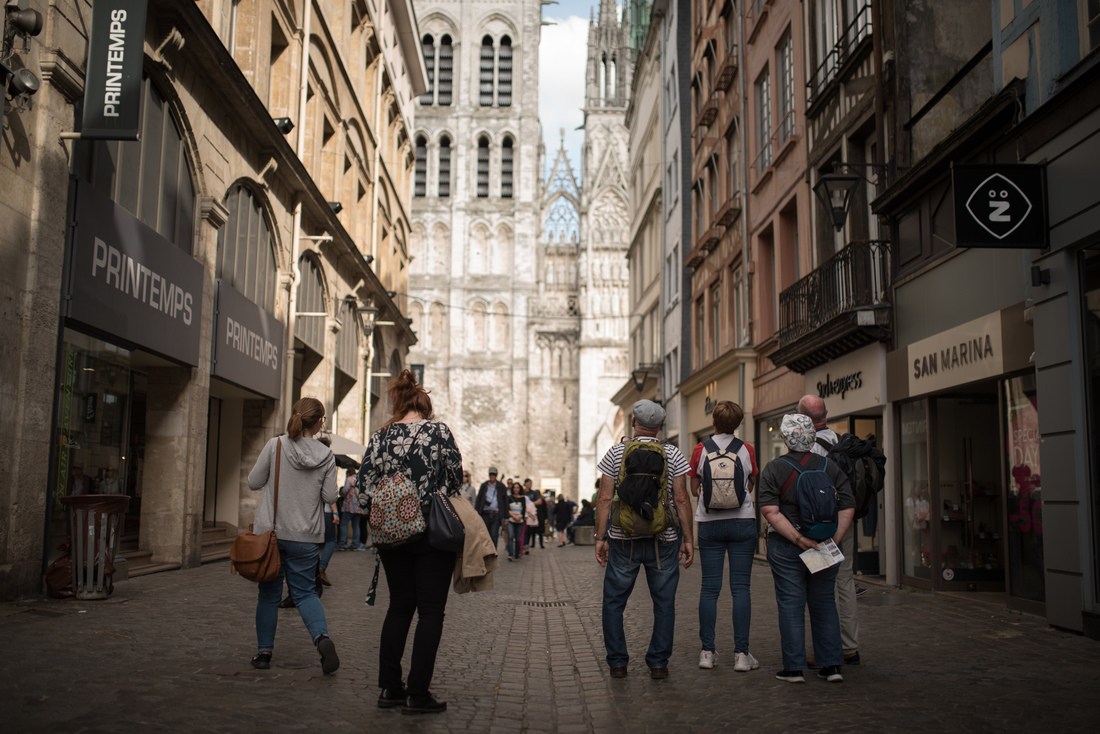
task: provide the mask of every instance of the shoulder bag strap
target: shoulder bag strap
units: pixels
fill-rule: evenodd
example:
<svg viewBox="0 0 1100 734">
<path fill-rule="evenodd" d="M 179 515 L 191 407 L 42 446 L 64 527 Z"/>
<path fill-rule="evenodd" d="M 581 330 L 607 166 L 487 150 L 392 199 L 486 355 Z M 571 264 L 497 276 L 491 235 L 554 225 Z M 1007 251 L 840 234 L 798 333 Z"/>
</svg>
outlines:
<svg viewBox="0 0 1100 734">
<path fill-rule="evenodd" d="M 276 463 L 275 470 L 274 493 L 274 505 L 272 523 L 274 529 L 277 514 L 279 487 L 279 483 L 281 467 L 281 444 L 282 442 L 280 437 L 276 437 Z"/>
<path fill-rule="evenodd" d="M 780 499 L 784 496 L 790 488 L 797 476 L 801 474 L 803 469 L 808 467 L 807 459 L 816 456 L 813 452 L 807 451 L 799 462 L 796 462 L 790 458 L 789 454 L 781 456 L 780 459 L 791 465 L 792 469 L 791 473 L 783 485 L 780 491 Z"/>
</svg>

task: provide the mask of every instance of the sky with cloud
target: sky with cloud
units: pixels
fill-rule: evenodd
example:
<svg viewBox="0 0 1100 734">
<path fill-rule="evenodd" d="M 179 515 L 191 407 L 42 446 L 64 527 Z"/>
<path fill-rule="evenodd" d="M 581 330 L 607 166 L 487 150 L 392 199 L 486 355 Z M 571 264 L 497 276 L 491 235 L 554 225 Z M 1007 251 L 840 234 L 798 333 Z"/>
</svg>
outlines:
<svg viewBox="0 0 1100 734">
<path fill-rule="evenodd" d="M 565 130 L 567 152 L 576 175 L 581 178 L 581 150 L 583 142 L 582 132 L 575 129 L 584 122 L 582 109 L 584 102 L 588 31 L 590 14 L 599 10 L 599 0 L 561 0 L 556 4 L 543 6 L 543 23 L 540 45 L 540 69 L 539 106 L 548 166 L 552 164 L 559 142 L 561 129 Z"/>
</svg>

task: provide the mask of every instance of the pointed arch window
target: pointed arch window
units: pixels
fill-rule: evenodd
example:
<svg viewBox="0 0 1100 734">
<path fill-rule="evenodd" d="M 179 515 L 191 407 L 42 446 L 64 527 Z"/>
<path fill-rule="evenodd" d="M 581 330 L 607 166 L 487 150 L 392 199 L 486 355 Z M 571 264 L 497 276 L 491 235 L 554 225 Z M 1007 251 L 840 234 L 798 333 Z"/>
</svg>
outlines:
<svg viewBox="0 0 1100 734">
<path fill-rule="evenodd" d="M 487 348 L 488 343 L 487 320 L 487 309 L 485 304 L 480 302 L 475 302 L 472 306 L 470 310 L 471 337 L 469 341 L 470 351 L 475 352 L 481 351 Z"/>
<path fill-rule="evenodd" d="M 276 290 L 277 270 L 271 228 L 258 199 L 250 189 L 240 183 L 231 188 L 225 199 L 225 204 L 229 214 L 225 225 L 218 232 L 216 277 L 267 311 L 274 311 Z"/>
<path fill-rule="evenodd" d="M 437 41 L 431 34 L 425 34 L 422 39 L 422 48 L 427 72 L 428 88 L 426 92 L 419 97 L 420 105 L 429 106 L 437 104 L 441 106 L 450 106 L 452 101 L 453 75 L 453 42 L 451 36 L 447 34 L 441 35 Z"/>
<path fill-rule="evenodd" d="M 491 36 L 485 35 L 482 39 L 479 60 L 479 104 L 483 107 L 492 106 L 494 101 L 494 44 Z"/>
<path fill-rule="evenodd" d="M 414 191 L 414 196 L 419 197 L 426 197 L 427 189 L 427 141 L 425 137 L 421 135 L 416 137 L 415 148 Z"/>
<path fill-rule="evenodd" d="M 481 136 L 478 140 L 477 167 L 477 198 L 486 198 L 489 194 L 489 167 L 490 153 L 488 136 Z"/>
<path fill-rule="evenodd" d="M 335 365 L 338 370 L 346 375 L 353 382 L 358 379 L 358 362 L 360 331 L 358 318 L 355 309 L 355 303 L 351 300 L 343 300 L 340 305 L 340 315 L 341 328 L 337 336 L 337 342 L 335 358 Z"/>
<path fill-rule="evenodd" d="M 422 49 L 426 67 L 428 87 L 426 91 L 418 98 L 421 105 L 429 106 L 433 104 L 434 100 L 436 73 L 436 46 L 433 36 L 429 34 L 425 34 L 422 39 Z"/>
<path fill-rule="evenodd" d="M 142 80 L 141 99 L 141 132 L 139 141 L 78 141 L 75 167 L 78 176 L 187 253 L 192 253 L 195 197 L 193 181 L 184 139 L 169 103 L 146 75 Z"/>
<path fill-rule="evenodd" d="M 514 149 L 513 144 L 513 140 L 510 136 L 504 138 L 502 145 L 501 162 L 501 198 L 513 198 Z"/>
<path fill-rule="evenodd" d="M 452 151 L 450 138 L 445 135 L 440 138 L 439 152 L 438 173 L 438 196 L 442 198 L 448 198 L 450 194 L 451 168 L 451 157 Z"/>
<path fill-rule="evenodd" d="M 513 50 L 510 36 L 502 36 L 498 55 L 497 94 L 497 104 L 502 107 L 510 107 L 512 103 Z"/>
<path fill-rule="evenodd" d="M 440 40 L 438 63 L 437 103 L 441 106 L 450 106 L 452 102 L 453 72 L 453 45 L 451 36 L 444 34 Z"/>
</svg>

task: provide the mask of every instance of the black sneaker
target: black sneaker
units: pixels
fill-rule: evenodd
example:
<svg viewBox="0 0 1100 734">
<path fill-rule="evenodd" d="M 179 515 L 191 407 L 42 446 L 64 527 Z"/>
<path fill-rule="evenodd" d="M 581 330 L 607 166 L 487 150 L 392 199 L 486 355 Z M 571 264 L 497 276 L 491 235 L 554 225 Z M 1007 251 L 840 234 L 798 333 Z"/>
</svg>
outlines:
<svg viewBox="0 0 1100 734">
<path fill-rule="evenodd" d="M 785 669 L 780 671 L 775 675 L 776 679 L 790 683 L 805 683 L 805 679 L 802 670 L 787 670 Z"/>
<path fill-rule="evenodd" d="M 272 652 L 260 652 L 250 660 L 251 664 L 255 669 L 265 670 L 270 669 L 272 656 Z"/>
<path fill-rule="evenodd" d="M 817 673 L 818 677 L 829 682 L 843 682 L 843 677 L 841 673 L 841 667 L 837 665 L 831 666 L 824 666 Z"/>
<path fill-rule="evenodd" d="M 330 674 L 336 671 L 339 667 L 340 662 L 336 652 L 334 644 L 330 638 L 326 636 L 321 636 L 316 642 L 316 647 L 320 655 L 322 669 L 324 674 Z"/>
<path fill-rule="evenodd" d="M 430 693 L 426 696 L 408 696 L 402 709 L 402 714 L 408 715 L 427 714 L 435 714 L 445 712 L 447 707 L 446 702 L 437 701 Z"/>
<path fill-rule="evenodd" d="M 396 689 L 384 689 L 381 690 L 378 700 L 378 707 L 384 709 L 400 707 L 405 704 L 408 695 L 404 688 Z"/>
</svg>

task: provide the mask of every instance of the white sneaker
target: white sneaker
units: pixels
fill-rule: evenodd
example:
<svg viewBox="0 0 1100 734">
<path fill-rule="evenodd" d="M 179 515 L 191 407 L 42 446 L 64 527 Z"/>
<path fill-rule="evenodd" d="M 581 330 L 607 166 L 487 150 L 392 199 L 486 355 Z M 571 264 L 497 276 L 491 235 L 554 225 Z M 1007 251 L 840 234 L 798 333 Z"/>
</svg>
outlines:
<svg viewBox="0 0 1100 734">
<path fill-rule="evenodd" d="M 704 650 L 700 652 L 699 665 L 700 669 L 711 669 L 715 667 L 718 661 L 718 653 Z"/>
<path fill-rule="evenodd" d="M 735 653 L 735 659 L 734 670 L 737 672 L 747 672 L 759 668 L 759 661 L 751 654 L 752 653 Z"/>
</svg>

